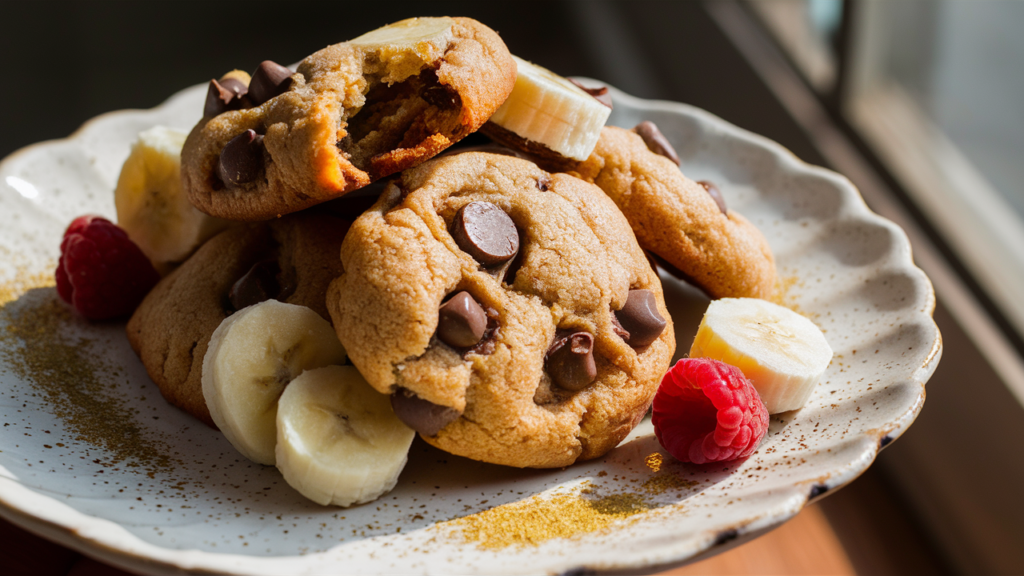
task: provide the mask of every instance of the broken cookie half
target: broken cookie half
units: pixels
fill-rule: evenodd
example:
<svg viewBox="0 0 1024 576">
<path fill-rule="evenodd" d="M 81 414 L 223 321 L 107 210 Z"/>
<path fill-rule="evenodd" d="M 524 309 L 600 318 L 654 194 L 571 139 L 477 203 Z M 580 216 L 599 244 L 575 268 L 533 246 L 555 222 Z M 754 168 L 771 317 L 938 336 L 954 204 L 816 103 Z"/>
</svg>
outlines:
<svg viewBox="0 0 1024 576">
<path fill-rule="evenodd" d="M 506 99 L 516 82 L 516 64 L 497 33 L 473 19 L 444 17 L 407 19 L 319 51 L 302 61 L 295 72 L 271 62 L 263 62 L 252 76 L 235 71 L 211 82 L 203 118 L 191 132 L 182 151 L 183 186 L 191 202 L 203 212 L 228 219 L 256 221 L 291 213 L 340 196 L 425 161 L 479 128 Z"/>
</svg>

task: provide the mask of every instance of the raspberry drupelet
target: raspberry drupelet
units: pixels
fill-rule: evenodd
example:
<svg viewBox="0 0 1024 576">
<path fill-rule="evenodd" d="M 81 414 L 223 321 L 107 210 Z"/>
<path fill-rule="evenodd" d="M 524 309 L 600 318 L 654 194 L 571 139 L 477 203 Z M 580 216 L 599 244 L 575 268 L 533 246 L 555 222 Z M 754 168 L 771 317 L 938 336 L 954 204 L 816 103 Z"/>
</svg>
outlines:
<svg viewBox="0 0 1024 576">
<path fill-rule="evenodd" d="M 74 219 L 66 231 L 61 244 L 61 255 L 55 275 L 58 294 L 66 302 L 70 304 L 83 316 L 91 320 L 100 320 L 124 316 L 131 314 L 153 286 L 160 280 L 160 276 L 148 259 L 120 227 L 101 217 L 88 215 Z"/>
<path fill-rule="evenodd" d="M 719 361 L 705 358 L 681 359 L 666 373 L 653 401 L 653 422 L 658 440 L 667 451 L 680 461 L 699 464 L 745 458 L 752 454 L 766 433 L 768 426 L 768 412 L 756 391 L 739 369 Z"/>
</svg>

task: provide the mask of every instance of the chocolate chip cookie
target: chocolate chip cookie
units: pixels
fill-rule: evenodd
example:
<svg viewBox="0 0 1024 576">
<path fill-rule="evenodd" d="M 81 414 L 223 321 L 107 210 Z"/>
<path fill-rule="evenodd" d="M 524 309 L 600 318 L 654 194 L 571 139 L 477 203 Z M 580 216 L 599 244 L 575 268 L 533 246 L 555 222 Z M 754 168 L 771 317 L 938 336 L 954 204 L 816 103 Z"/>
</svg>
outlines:
<svg viewBox="0 0 1024 576">
<path fill-rule="evenodd" d="M 302 61 L 295 72 L 267 60 L 251 75 L 236 70 L 210 84 L 203 118 L 189 135 L 182 153 L 182 181 L 191 202 L 203 212 L 228 219 L 258 221 L 290 213 L 345 194 L 426 160 L 481 126 L 513 89 L 517 66 L 496 32 L 469 18 L 420 18 L 401 21 L 355 39 L 320 50 Z"/>
<path fill-rule="evenodd" d="M 633 130 L 605 126 L 594 151 L 588 159 L 575 165 L 568 173 L 598 185 L 620 208 L 628 220 L 641 246 L 654 254 L 714 298 L 731 297 L 770 298 L 775 290 L 776 272 L 773 255 L 763 234 L 741 214 L 727 208 L 720 192 L 712 183 L 692 181 L 678 169 L 679 161 L 671 145 L 651 122 L 643 122 Z"/>
<path fill-rule="evenodd" d="M 585 161 L 579 162 L 549 152 L 542 154 L 513 139 L 499 139 L 502 143 L 549 170 L 568 173 L 598 185 L 618 206 L 626 216 L 641 246 L 652 253 L 659 264 L 677 276 L 697 285 L 713 298 L 744 297 L 770 298 L 775 291 L 776 273 L 773 255 L 762 233 L 740 214 L 728 208 L 720 191 L 712 182 L 695 182 L 680 172 L 678 154 L 654 123 L 645 120 L 631 130 L 605 126 L 594 150 Z"/>
<path fill-rule="evenodd" d="M 329 286 L 327 302 L 336 330 L 353 363 L 377 390 L 391 395 L 395 413 L 432 444 L 447 451 L 483 461 L 521 467 L 557 467 L 600 456 L 618 444 L 644 416 L 676 344 L 660 283 L 622 214 L 598 187 L 566 174 L 551 174 L 520 158 L 480 152 L 467 152 L 436 159 L 403 173 L 385 191 L 377 203 L 355 221 L 340 250 L 345 272 Z"/>
<path fill-rule="evenodd" d="M 268 299 L 275 299 L 308 307 L 329 320 L 325 299 L 327 285 L 343 271 L 337 254 L 349 222 L 327 215 L 304 212 L 270 222 L 235 226 L 213 237 L 182 265 L 158 283 L 137 309 L 127 325 L 128 340 L 167 401 L 214 427 L 202 392 L 201 375 L 203 360 L 211 336 L 223 319 L 238 310 Z"/>
</svg>

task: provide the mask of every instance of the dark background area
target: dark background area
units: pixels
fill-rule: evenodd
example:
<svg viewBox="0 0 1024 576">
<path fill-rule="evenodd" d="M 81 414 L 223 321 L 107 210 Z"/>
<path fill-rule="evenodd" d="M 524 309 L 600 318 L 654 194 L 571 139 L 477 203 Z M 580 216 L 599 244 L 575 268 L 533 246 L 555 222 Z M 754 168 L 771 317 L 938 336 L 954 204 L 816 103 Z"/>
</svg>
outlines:
<svg viewBox="0 0 1024 576">
<path fill-rule="evenodd" d="M 639 97 L 684 101 L 705 109 L 743 127 L 781 142 L 802 158 L 816 164 L 824 163 L 728 41 L 698 2 L 639 1 L 633 2 L 556 1 L 485 2 L 368 2 L 168 1 L 134 2 L 110 0 L 91 2 L 5 0 L 0 8 L 5 26 L 0 38 L 0 54 L 7 70 L 0 101 L 0 158 L 34 142 L 68 136 L 91 117 L 113 110 L 154 107 L 184 87 L 205 82 L 234 68 L 252 71 L 264 58 L 288 65 L 323 47 L 355 37 L 379 26 L 411 16 L 458 15 L 474 17 L 498 31 L 512 52 L 561 74 L 601 78 Z"/>
</svg>

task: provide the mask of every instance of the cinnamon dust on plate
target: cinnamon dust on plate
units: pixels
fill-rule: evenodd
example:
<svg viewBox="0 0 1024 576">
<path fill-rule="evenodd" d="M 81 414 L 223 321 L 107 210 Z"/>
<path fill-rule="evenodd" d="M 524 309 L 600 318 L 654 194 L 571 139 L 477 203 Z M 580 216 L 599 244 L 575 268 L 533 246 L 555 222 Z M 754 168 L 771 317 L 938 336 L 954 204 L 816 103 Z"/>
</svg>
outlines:
<svg viewBox="0 0 1024 576">
<path fill-rule="evenodd" d="M 570 538 L 607 529 L 616 524 L 654 508 L 640 493 L 618 493 L 599 497 L 590 486 L 585 485 L 582 489 L 567 493 L 557 493 L 549 496 L 537 495 L 447 522 L 448 526 L 458 529 L 467 542 L 474 542 L 483 549 L 499 549 L 511 546 L 536 546 L 546 541 L 557 538 Z"/>
<path fill-rule="evenodd" d="M 125 377 L 122 371 L 107 360 L 93 340 L 79 335 L 83 322 L 57 296 L 52 272 L 30 272 L 20 269 L 14 279 L 0 285 L 0 374 L 6 372 L 41 395 L 46 409 L 64 423 L 67 435 L 73 439 L 103 449 L 104 455 L 96 464 L 137 469 L 151 477 L 158 473 L 174 471 L 178 462 L 167 455 L 170 451 L 146 433 L 136 418 L 137 410 L 129 406 L 117 389 L 116 379 Z"/>
<path fill-rule="evenodd" d="M 586 480 L 570 490 L 549 495 L 535 495 L 520 501 L 502 505 L 468 516 L 448 521 L 442 525 L 455 529 L 468 542 L 473 542 L 483 549 L 535 546 L 556 538 L 575 539 L 587 534 L 624 526 L 640 519 L 640 515 L 653 512 L 666 505 L 653 498 L 667 491 L 682 491 L 697 485 L 671 470 L 661 470 L 661 454 L 653 453 L 644 460 L 653 475 L 641 483 L 638 490 L 611 489 L 610 493 L 601 494 L 606 489 L 593 480 Z"/>
</svg>

